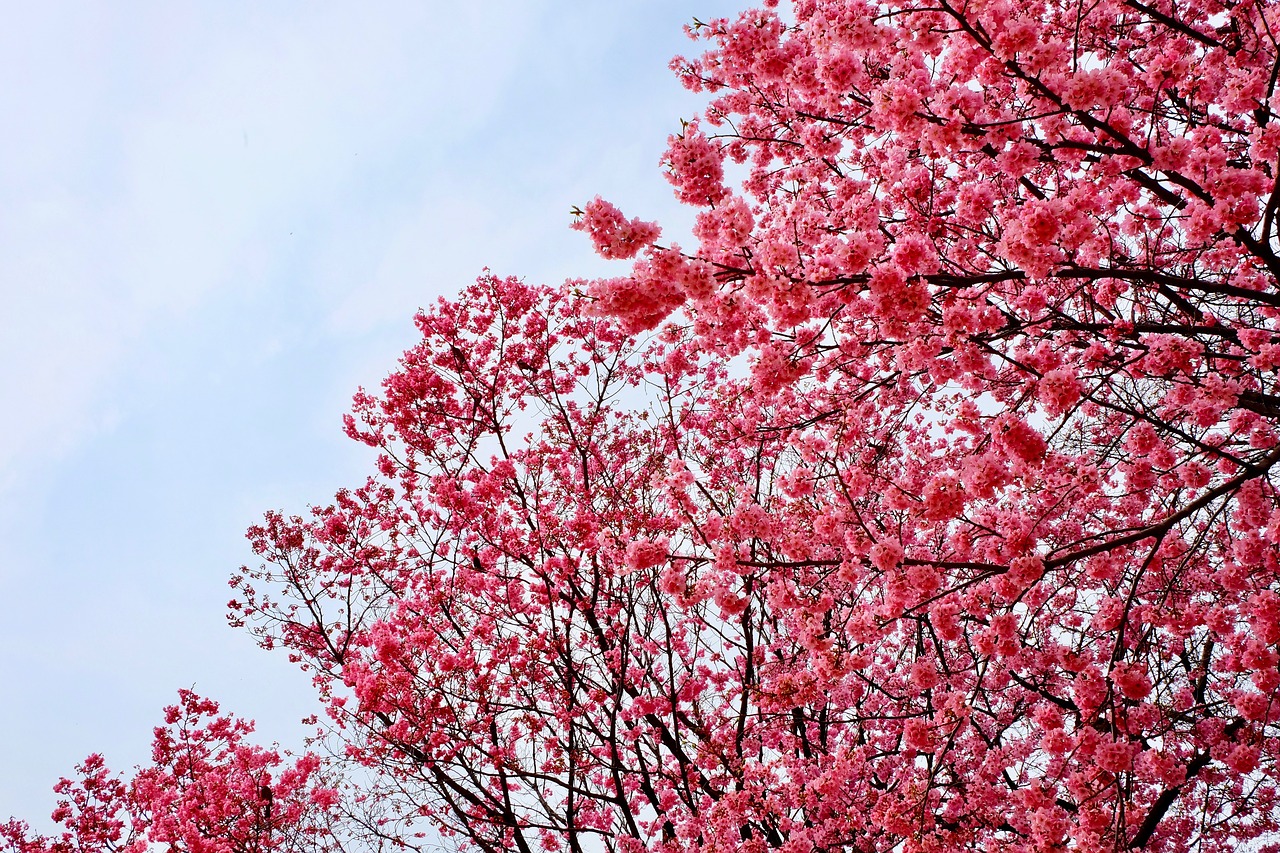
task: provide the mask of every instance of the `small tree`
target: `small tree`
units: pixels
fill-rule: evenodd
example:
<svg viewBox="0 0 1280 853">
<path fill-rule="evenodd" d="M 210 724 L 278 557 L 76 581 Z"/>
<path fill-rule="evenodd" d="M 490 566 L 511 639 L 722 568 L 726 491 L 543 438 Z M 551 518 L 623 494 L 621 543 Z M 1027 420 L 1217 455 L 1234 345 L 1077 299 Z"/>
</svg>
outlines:
<svg viewBox="0 0 1280 853">
<path fill-rule="evenodd" d="M 178 704 L 165 709 L 165 726 L 155 728 L 152 765 L 137 769 L 131 780 L 112 775 L 101 755 L 90 755 L 77 769 L 77 779 L 63 778 L 54 788 L 60 799 L 52 817 L 64 830 L 57 836 L 34 835 L 25 823 L 15 820 L 0 826 L 0 841 L 9 853 L 143 853 L 159 845 L 173 853 L 270 853 L 274 851 L 321 851 L 333 846 L 325 817 L 338 801 L 336 791 L 319 784 L 319 758 L 310 754 L 290 763 L 276 751 L 248 744 L 245 739 L 252 731 L 252 724 L 229 716 L 219 716 L 217 704 L 186 690 L 180 692 Z"/>
</svg>

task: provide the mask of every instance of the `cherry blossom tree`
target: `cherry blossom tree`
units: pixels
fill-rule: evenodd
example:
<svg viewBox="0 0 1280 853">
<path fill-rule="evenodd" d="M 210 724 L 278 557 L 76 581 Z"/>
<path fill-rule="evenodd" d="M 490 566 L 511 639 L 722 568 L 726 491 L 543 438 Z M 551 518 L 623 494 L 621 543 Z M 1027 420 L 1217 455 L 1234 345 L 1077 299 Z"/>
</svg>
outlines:
<svg viewBox="0 0 1280 853">
<path fill-rule="evenodd" d="M 387 827 L 426 818 L 484 849 L 978 850 L 1229 850 L 1276 833 L 1280 515 L 1276 495 L 1280 291 L 1276 278 L 1278 7 L 1264 2 L 799 2 L 782 14 L 770 9 L 693 26 L 708 52 L 674 67 L 710 106 L 671 140 L 665 164 L 679 199 L 698 208 L 692 249 L 659 243 L 659 228 L 595 199 L 578 221 L 605 258 L 635 258 L 629 274 L 552 293 L 493 278 L 418 318 L 424 337 L 377 396 L 361 394 L 348 432 L 379 450 L 379 475 L 306 518 L 272 514 L 252 537 L 267 566 L 240 578 L 239 613 L 315 673 L 352 760 L 372 771 Z"/>
<path fill-rule="evenodd" d="M 54 788 L 59 800 L 52 817 L 64 830 L 56 836 L 41 836 L 17 819 L 0 826 L 0 843 L 8 853 L 143 853 L 159 844 L 172 853 L 268 853 L 272 851 L 319 851 L 331 848 L 327 816 L 337 802 L 337 791 L 320 784 L 320 758 L 310 753 L 291 763 L 277 751 L 252 745 L 245 740 L 254 727 L 248 722 L 220 714 L 217 704 L 186 690 L 180 692 L 178 704 L 165 709 L 165 726 L 155 728 L 152 763 L 127 780 L 111 773 L 101 755 L 91 755 L 76 768 L 76 779 L 64 778 Z"/>
<path fill-rule="evenodd" d="M 673 66 L 709 106 L 672 138 L 664 163 L 679 200 L 698 209 L 692 247 L 663 243 L 659 227 L 596 198 L 576 221 L 603 257 L 630 262 L 620 277 L 547 289 L 492 275 L 416 318 L 422 337 L 377 393 L 358 393 L 346 431 L 376 451 L 376 473 L 306 514 L 271 513 L 249 535 L 262 563 L 235 576 L 231 618 L 311 672 L 328 708 L 335 759 L 360 791 L 350 802 L 308 796 L 368 843 L 430 848 L 437 829 L 480 851 L 543 850 L 1170 851 L 1278 849 L 1280 756 L 1280 436 L 1280 258 L 1276 254 L 1280 5 L 1262 0 L 1099 0 L 1089 5 L 1055 0 L 800 0 L 690 27 L 706 52 Z M 99 826 L 99 803 L 134 796 L 87 763 L 74 807 Z"/>
</svg>

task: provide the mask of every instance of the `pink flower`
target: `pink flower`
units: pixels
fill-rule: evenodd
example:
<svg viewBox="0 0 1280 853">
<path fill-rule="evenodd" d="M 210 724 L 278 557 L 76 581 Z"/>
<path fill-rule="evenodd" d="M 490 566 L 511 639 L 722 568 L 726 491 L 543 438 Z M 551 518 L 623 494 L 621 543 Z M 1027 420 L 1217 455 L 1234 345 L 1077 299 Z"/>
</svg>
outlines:
<svg viewBox="0 0 1280 853">
<path fill-rule="evenodd" d="M 631 542 L 627 547 L 625 553 L 625 563 L 629 571 L 640 571 L 664 563 L 668 555 L 668 543 L 664 541 L 653 541 L 641 539 Z"/>
<path fill-rule="evenodd" d="M 1047 372 L 1039 381 L 1037 391 L 1038 400 L 1044 405 L 1046 413 L 1051 417 L 1058 417 L 1070 411 L 1082 397 L 1082 386 L 1074 371 L 1066 368 L 1060 368 Z"/>
<path fill-rule="evenodd" d="M 1120 663 L 1113 666 L 1110 678 L 1126 698 L 1137 700 L 1145 699 L 1150 693 L 1152 689 L 1152 682 L 1144 666 L 1134 663 Z"/>
<path fill-rule="evenodd" d="M 953 473 L 946 473 L 930 481 L 923 490 L 923 497 L 925 505 L 925 517 L 930 520 L 945 520 L 957 517 L 963 512 L 965 504 L 965 493 L 958 476 Z"/>
<path fill-rule="evenodd" d="M 873 545 L 870 550 L 870 556 L 872 564 L 881 571 L 891 571 L 901 564 L 904 554 L 903 550 L 899 544 L 894 542 L 881 542 Z"/>
<path fill-rule="evenodd" d="M 722 152 L 700 132 L 696 123 L 689 123 L 682 135 L 670 137 L 665 161 L 669 167 L 668 179 L 676 188 L 678 198 L 683 202 L 695 205 L 712 205 L 724 198 L 728 193 L 723 184 Z"/>
<path fill-rule="evenodd" d="M 580 218 L 572 224 L 572 228 L 588 233 L 598 254 L 607 259 L 622 259 L 631 258 L 658 238 L 661 230 L 656 223 L 642 221 L 636 218 L 627 220 L 618 208 L 598 196 L 587 204 Z"/>
<path fill-rule="evenodd" d="M 1013 415 L 1003 415 L 996 421 L 997 434 L 1001 443 L 1012 455 L 1023 462 L 1034 463 L 1042 459 L 1048 447 L 1042 435 L 1023 420 Z"/>
</svg>

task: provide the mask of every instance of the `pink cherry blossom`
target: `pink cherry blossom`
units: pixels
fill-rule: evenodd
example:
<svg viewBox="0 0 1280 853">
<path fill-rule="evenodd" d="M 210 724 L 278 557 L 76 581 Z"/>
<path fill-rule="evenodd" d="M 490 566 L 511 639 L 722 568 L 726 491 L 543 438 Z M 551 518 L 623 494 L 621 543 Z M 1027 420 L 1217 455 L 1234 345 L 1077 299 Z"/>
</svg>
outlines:
<svg viewBox="0 0 1280 853">
<path fill-rule="evenodd" d="M 693 247 L 656 246 L 657 228 L 594 200 L 579 223 L 605 258 L 630 258 L 629 272 L 553 289 L 488 275 L 417 316 L 421 337 L 379 389 L 357 393 L 345 430 L 379 455 L 369 479 L 304 512 L 271 511 L 249 534 L 258 564 L 235 575 L 231 620 L 308 671 L 328 711 L 329 764 L 241 747 L 248 729 L 187 698 L 165 732 L 190 717 L 201 760 L 189 767 L 169 745 L 129 783 L 111 781 L 96 759 L 64 791 L 63 825 L 114 849 L 136 837 L 175 845 L 273 843 L 260 792 L 295 803 L 298 831 L 411 848 L 430 830 L 481 850 L 738 851 L 1231 851 L 1270 844 L 1280 830 L 1280 282 L 1276 3 L 974 0 L 971 4 L 796 0 L 690 26 L 702 54 L 673 63 L 683 82 L 706 99 L 702 114 L 671 138 L 663 164 L 679 200 L 696 208 Z M 67 850 L 13 822 L 1 836 L 22 853 Z M 346 773 L 359 793 L 319 782 Z"/>
</svg>

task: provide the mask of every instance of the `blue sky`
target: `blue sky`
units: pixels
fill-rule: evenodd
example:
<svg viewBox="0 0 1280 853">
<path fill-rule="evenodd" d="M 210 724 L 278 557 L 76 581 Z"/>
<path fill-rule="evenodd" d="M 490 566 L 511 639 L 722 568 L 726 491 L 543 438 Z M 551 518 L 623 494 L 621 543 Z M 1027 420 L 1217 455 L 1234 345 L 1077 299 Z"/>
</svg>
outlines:
<svg viewBox="0 0 1280 853">
<path fill-rule="evenodd" d="M 296 745 L 312 707 L 307 679 L 224 624 L 227 576 L 250 556 L 242 531 L 268 508 L 300 509 L 364 478 L 370 456 L 341 434 L 340 417 L 357 385 L 375 386 L 412 339 L 415 308 L 455 292 L 484 268 L 548 283 L 611 271 L 569 227 L 568 209 L 601 193 L 629 214 L 658 219 L 677 240 L 691 218 L 676 206 L 657 164 L 668 135 L 699 108 L 666 67 L 671 55 L 697 50 L 680 27 L 736 8 L 724 0 L 599 0 L 595 2 L 210 2 L 35 4 L 10 7 L 0 44 L 0 408 L 0 820 L 13 813 L 47 829 L 53 782 L 91 751 L 123 770 L 148 758 L 151 729 L 178 688 L 190 687 L 257 721 L 261 738 Z"/>
</svg>

